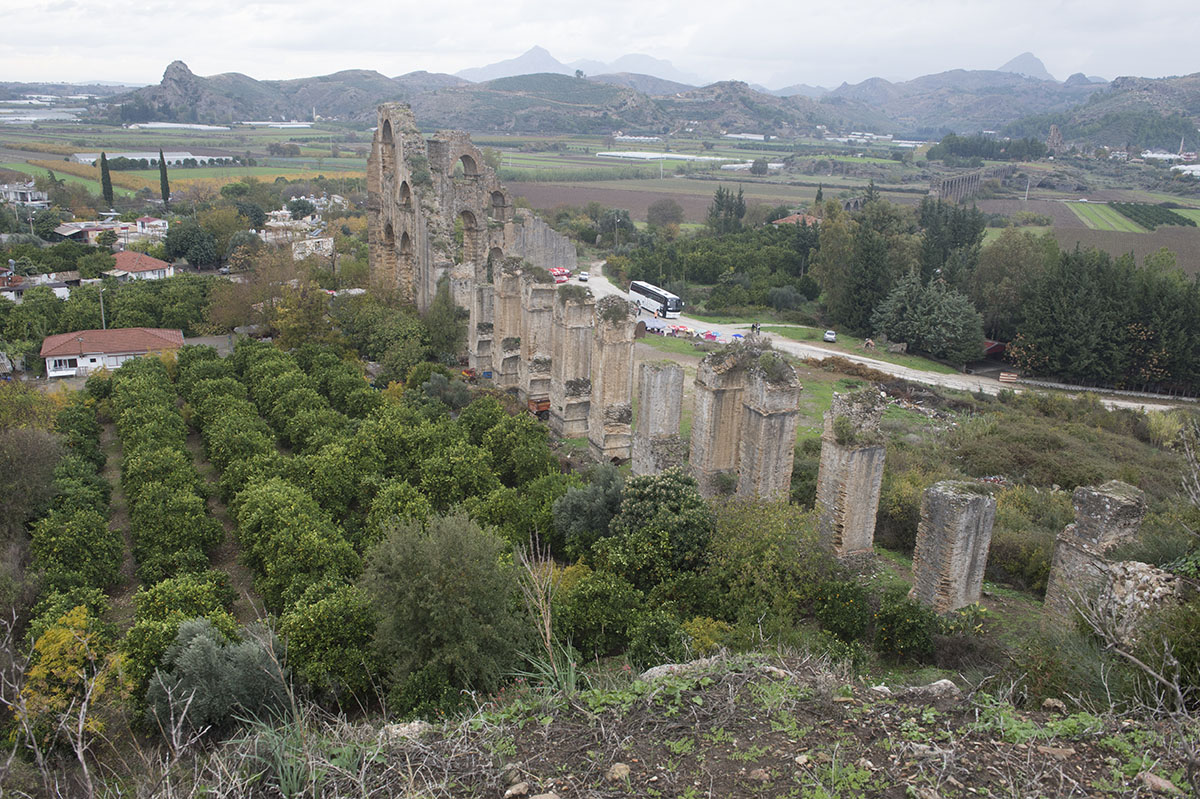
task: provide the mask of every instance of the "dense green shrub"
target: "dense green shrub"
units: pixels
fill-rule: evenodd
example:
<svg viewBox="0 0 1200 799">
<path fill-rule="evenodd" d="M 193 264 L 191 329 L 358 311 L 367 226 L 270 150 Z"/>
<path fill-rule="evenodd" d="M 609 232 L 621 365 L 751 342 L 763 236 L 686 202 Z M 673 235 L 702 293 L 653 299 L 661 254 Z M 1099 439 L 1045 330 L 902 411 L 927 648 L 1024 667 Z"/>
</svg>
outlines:
<svg viewBox="0 0 1200 799">
<path fill-rule="evenodd" d="M 630 641 L 627 656 L 632 665 L 641 669 L 666 663 L 677 663 L 687 660 L 689 635 L 685 632 L 678 619 L 669 613 L 656 609 L 641 615 L 630 628 L 629 635 Z"/>
<path fill-rule="evenodd" d="M 813 602 L 813 612 L 821 626 L 845 642 L 851 642 L 861 639 L 869 629 L 872 619 L 872 613 L 867 588 L 856 580 L 830 580 L 820 584 L 816 590 Z"/>
<path fill-rule="evenodd" d="M 619 511 L 624 489 L 625 478 L 622 472 L 610 464 L 601 464 L 590 468 L 586 474 L 587 486 L 569 489 L 564 496 L 554 502 L 552 509 L 557 539 L 561 542 L 565 554 L 574 559 L 589 554 L 596 541 L 609 535 L 611 520 Z"/>
<path fill-rule="evenodd" d="M 243 560 L 256 574 L 256 588 L 271 609 L 282 609 L 298 599 L 312 585 L 326 579 L 354 579 L 361 568 L 359 558 L 328 515 L 304 490 L 279 478 L 251 485 L 238 495 L 238 535 L 243 547 Z"/>
<path fill-rule="evenodd" d="M 721 604 L 720 619 L 756 621 L 766 615 L 787 619 L 794 618 L 811 597 L 814 588 L 835 574 L 836 563 L 818 544 L 815 527 L 815 516 L 792 505 L 732 498 L 716 507 L 716 531 L 711 542 L 707 573 L 721 586 L 713 595 Z"/>
<path fill-rule="evenodd" d="M 641 614 L 644 604 L 644 595 L 622 576 L 604 571 L 589 572 L 560 599 L 560 606 L 554 622 L 560 639 L 568 641 L 588 658 L 615 654 L 625 649 L 629 641 L 630 630 Z"/>
<path fill-rule="evenodd" d="M 905 588 L 887 591 L 880 601 L 880 605 L 874 616 L 874 647 L 880 655 L 898 660 L 924 660 L 933 654 L 933 636 L 938 628 L 936 615 L 926 606 L 908 597 Z"/>
<path fill-rule="evenodd" d="M 605 548 L 600 558 L 640 588 L 649 588 L 670 574 L 703 568 L 715 523 L 709 504 L 700 496 L 695 479 L 677 467 L 659 474 L 630 477 L 625 483 L 620 510 L 610 523 L 611 538 L 604 540 Z"/>
<path fill-rule="evenodd" d="M 53 510 L 35 524 L 31 534 L 31 545 L 35 567 L 43 571 L 47 585 L 56 588 L 87 587 L 102 588 L 115 582 L 119 574 L 124 547 L 120 531 L 109 530 L 107 518 L 95 510 L 85 509 L 70 512 Z"/>
<path fill-rule="evenodd" d="M 275 645 L 252 639 L 242 641 L 232 640 L 205 617 L 182 622 L 173 641 L 163 654 L 160 667 L 152 675 L 145 699 L 149 718 L 164 733 L 172 728 L 172 722 L 183 717 L 187 728 L 194 730 L 209 728 L 219 732 L 239 717 L 263 717 L 284 706 L 286 699 L 286 676 L 274 653 Z"/>
<path fill-rule="evenodd" d="M 379 663 L 374 641 L 377 619 L 370 598 L 362 588 L 345 584 L 318 583 L 310 587 L 297 602 L 280 616 L 279 633 L 286 643 L 288 664 L 310 689 L 342 699 L 355 695 L 366 699 L 379 672 Z"/>
<path fill-rule="evenodd" d="M 496 533 L 517 547 L 535 546 L 542 548 L 549 547 L 552 553 L 558 554 L 563 551 L 562 541 L 557 535 L 552 509 L 557 501 L 569 490 L 580 483 L 575 476 L 556 472 L 542 475 L 519 488 L 500 487 L 483 496 L 470 498 L 463 503 L 464 509 L 480 524 L 494 529 Z"/>
<path fill-rule="evenodd" d="M 422 671 L 445 676 L 445 682 L 455 688 L 494 691 L 518 663 L 520 651 L 527 651 L 529 628 L 518 605 L 516 579 L 501 557 L 507 548 L 500 539 L 481 529 L 464 515 L 431 518 L 426 525 L 409 522 L 396 525 L 367 555 L 366 587 L 380 618 L 376 639 L 383 662 L 392 664 L 393 682 L 401 687 Z M 435 701 L 432 688 L 423 696 Z"/>
<path fill-rule="evenodd" d="M 1170 679 L 1177 678 L 1192 708 L 1200 706 L 1200 597 L 1193 595 L 1187 602 L 1161 611 L 1145 623 L 1146 629 L 1140 638 L 1139 651 L 1142 660 Z M 1162 686 L 1155 685 L 1150 688 L 1155 693 L 1161 692 Z M 1168 705 L 1172 697 L 1167 697 Z"/>
<path fill-rule="evenodd" d="M 56 623 L 64 614 L 79 606 L 87 607 L 89 618 L 100 619 L 110 611 L 110 601 L 101 589 L 89 587 L 76 587 L 58 591 L 45 592 L 32 609 L 25 633 L 25 641 L 29 647 L 50 627 Z M 111 637 L 115 638 L 115 631 Z"/>
</svg>

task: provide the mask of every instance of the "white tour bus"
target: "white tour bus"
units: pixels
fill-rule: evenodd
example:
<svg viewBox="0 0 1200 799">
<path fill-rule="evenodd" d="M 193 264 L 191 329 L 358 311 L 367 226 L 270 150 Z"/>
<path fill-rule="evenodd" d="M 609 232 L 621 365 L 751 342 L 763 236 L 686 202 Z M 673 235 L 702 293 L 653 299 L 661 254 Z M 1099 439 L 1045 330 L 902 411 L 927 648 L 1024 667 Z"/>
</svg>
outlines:
<svg viewBox="0 0 1200 799">
<path fill-rule="evenodd" d="M 653 313 L 656 317 L 667 318 L 678 318 L 683 307 L 683 301 L 677 296 L 653 285 L 642 281 L 631 281 L 629 288 L 629 293 L 631 300 L 637 303 L 640 308 Z"/>
</svg>

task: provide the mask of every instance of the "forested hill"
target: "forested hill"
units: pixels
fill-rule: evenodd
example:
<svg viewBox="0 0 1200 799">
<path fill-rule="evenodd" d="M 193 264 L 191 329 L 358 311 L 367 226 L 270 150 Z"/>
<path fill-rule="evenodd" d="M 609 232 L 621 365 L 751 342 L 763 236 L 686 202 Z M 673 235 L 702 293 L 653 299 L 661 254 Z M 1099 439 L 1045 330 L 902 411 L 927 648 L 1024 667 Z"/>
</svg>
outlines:
<svg viewBox="0 0 1200 799">
<path fill-rule="evenodd" d="M 1163 79 L 1119 78 L 1109 86 L 1077 79 L 1061 83 L 993 70 L 953 70 L 894 83 L 876 77 L 854 85 L 845 84 L 822 97 L 778 96 L 733 80 L 696 88 L 635 74 L 590 78 L 548 73 L 514 76 L 476 84 L 442 73 L 415 72 L 392 78 L 373 71 L 349 70 L 329 75 L 283 81 L 261 81 L 235 72 L 201 78 L 177 60 L 168 67 L 160 84 L 118 95 L 110 115 L 117 121 L 230 122 L 249 119 L 309 119 L 312 115 L 358 122 L 370 121 L 380 101 L 408 101 L 424 125 L 483 131 L 498 130 L 537 133 L 608 133 L 614 130 L 662 134 L 690 129 L 703 134 L 746 132 L 788 136 L 815 132 L 819 124 L 834 130 L 860 129 L 906 137 L 939 138 L 947 132 L 972 133 L 985 129 L 1006 129 L 1014 135 L 1045 138 L 1050 124 L 1058 124 L 1068 142 L 1162 146 L 1159 140 L 1173 135 L 1177 146 L 1181 129 L 1194 127 L 1200 112 L 1200 75 Z"/>
<path fill-rule="evenodd" d="M 1200 121 L 1200 72 L 1185 76 L 1156 79 L 1118 77 L 1104 90 L 1093 93 L 1087 102 L 1061 112 L 1041 114 L 1020 120 L 1008 126 L 1004 132 L 1015 137 L 1044 136 L 1051 124 L 1058 124 L 1067 142 L 1113 146 L 1132 144 L 1136 146 L 1177 150 L 1182 136 L 1186 149 L 1196 149 L 1200 144 L 1197 126 Z"/>
</svg>

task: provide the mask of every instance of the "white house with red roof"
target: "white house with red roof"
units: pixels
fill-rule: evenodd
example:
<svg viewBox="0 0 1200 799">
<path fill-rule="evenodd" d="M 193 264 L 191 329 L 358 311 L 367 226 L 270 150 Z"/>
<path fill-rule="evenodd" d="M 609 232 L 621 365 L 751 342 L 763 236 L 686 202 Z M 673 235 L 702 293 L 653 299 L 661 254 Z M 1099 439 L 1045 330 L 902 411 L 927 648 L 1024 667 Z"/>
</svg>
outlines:
<svg viewBox="0 0 1200 799">
<path fill-rule="evenodd" d="M 123 251 L 113 254 L 116 261 L 116 267 L 106 273 L 122 281 L 137 279 L 161 279 L 174 276 L 175 272 L 174 265 L 142 253 L 131 251 Z"/>
<path fill-rule="evenodd" d="M 101 330 L 86 330 L 47 336 L 43 342 L 40 355 L 46 362 L 47 378 L 81 376 L 103 368 L 116 369 L 126 360 L 153 353 L 176 350 L 184 344 L 182 330 L 138 327 Z"/>
<path fill-rule="evenodd" d="M 167 220 L 161 219 L 147 215 L 136 219 L 136 229 L 138 234 L 145 236 L 160 237 L 164 237 L 168 231 L 169 227 Z"/>
</svg>

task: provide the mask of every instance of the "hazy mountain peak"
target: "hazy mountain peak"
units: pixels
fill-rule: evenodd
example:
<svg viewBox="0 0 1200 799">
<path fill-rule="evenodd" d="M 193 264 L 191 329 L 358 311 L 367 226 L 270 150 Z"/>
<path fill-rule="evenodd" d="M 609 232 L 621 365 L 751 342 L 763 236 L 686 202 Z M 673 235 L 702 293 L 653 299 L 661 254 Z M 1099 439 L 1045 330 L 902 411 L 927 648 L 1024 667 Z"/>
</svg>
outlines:
<svg viewBox="0 0 1200 799">
<path fill-rule="evenodd" d="M 995 71 L 1015 73 L 1038 80 L 1055 81 L 1054 76 L 1050 74 L 1041 60 L 1029 52 L 1025 52 L 999 67 Z"/>
<path fill-rule="evenodd" d="M 545 48 L 535 45 L 520 56 L 480 67 L 466 69 L 455 73 L 458 77 L 475 82 L 484 82 L 490 80 L 518 75 L 546 73 L 570 74 L 574 71 L 553 57 Z"/>
</svg>

